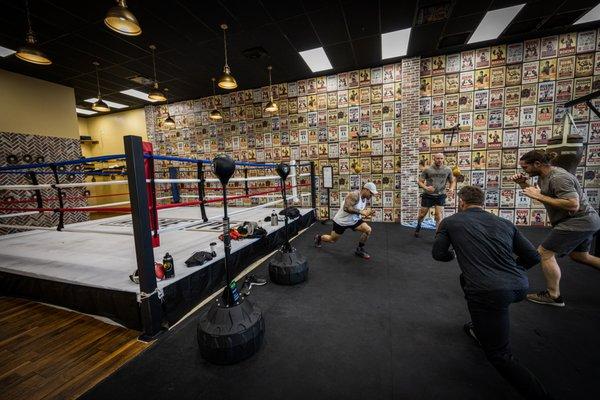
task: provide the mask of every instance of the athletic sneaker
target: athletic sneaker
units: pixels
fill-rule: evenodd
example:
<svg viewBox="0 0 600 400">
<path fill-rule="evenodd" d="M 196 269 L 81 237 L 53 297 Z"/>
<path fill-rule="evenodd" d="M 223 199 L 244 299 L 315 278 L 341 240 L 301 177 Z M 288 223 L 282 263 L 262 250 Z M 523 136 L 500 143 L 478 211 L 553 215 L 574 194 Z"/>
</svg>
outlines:
<svg viewBox="0 0 600 400">
<path fill-rule="evenodd" d="M 560 295 L 557 299 L 552 298 L 547 290 L 541 291 L 536 293 L 532 293 L 527 295 L 527 299 L 532 302 L 540 304 L 553 306 L 558 307 L 564 307 L 565 305 L 563 298 Z"/>
<path fill-rule="evenodd" d="M 355 255 L 364 259 L 370 259 L 370 255 L 361 247 L 358 247 L 355 252 Z"/>
<path fill-rule="evenodd" d="M 321 246 L 321 236 L 320 234 L 316 234 L 314 237 L 314 241 L 315 247 L 320 248 Z"/>
<path fill-rule="evenodd" d="M 474 331 L 474 327 L 472 322 L 468 322 L 464 324 L 463 328 L 465 333 L 472 339 L 473 339 L 478 346 L 482 346 Z"/>
<path fill-rule="evenodd" d="M 260 278 L 254 275 L 250 275 L 246 278 L 246 282 L 248 282 L 250 286 L 262 286 L 266 284 L 267 282 L 267 280 L 262 278 Z"/>
<path fill-rule="evenodd" d="M 244 281 L 244 282 L 240 290 L 241 294 L 246 297 L 250 295 L 251 290 L 252 286 L 261 286 L 266 284 L 267 282 L 265 279 L 259 278 L 254 275 L 248 275 Z"/>
</svg>

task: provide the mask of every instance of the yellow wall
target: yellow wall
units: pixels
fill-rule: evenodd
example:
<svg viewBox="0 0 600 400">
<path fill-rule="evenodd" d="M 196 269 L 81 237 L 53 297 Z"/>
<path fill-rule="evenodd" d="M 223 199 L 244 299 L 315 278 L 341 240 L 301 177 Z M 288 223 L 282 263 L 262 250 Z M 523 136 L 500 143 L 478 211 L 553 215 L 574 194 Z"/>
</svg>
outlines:
<svg viewBox="0 0 600 400">
<path fill-rule="evenodd" d="M 0 69 L 0 131 L 61 137 L 78 138 L 79 134 L 75 104 L 74 88 L 68 87 L 56 84 Z"/>
<path fill-rule="evenodd" d="M 144 109 L 136 109 L 112 114 L 78 119 L 79 134 L 89 136 L 99 143 L 82 143 L 82 154 L 86 157 L 91 157 L 124 153 L 123 139 L 124 135 L 134 135 L 141 136 L 143 140 L 147 140 Z M 111 186 L 91 186 L 90 191 L 92 196 L 102 195 L 107 197 L 93 197 L 88 200 L 90 205 L 104 204 L 129 200 L 127 195 L 109 196 L 115 194 L 128 192 L 128 185 L 115 185 Z M 116 165 L 124 166 L 125 160 L 116 160 L 108 162 L 96 164 L 96 168 L 105 168 Z M 91 214 L 91 218 L 101 218 L 111 216 L 110 214 Z M 111 177 L 95 177 L 96 181 L 109 181 Z M 126 176 L 116 175 L 114 180 L 126 180 Z M 91 177 L 87 177 L 86 181 L 91 181 Z M 120 205 L 123 207 L 128 205 Z"/>
<path fill-rule="evenodd" d="M 79 122 L 79 134 L 85 134 L 91 136 L 93 140 L 97 140 L 99 144 L 84 144 L 82 147 L 89 156 L 96 156 L 114 154 L 120 154 L 124 153 L 123 140 L 124 135 L 134 135 L 141 136 L 143 140 L 147 140 L 145 117 L 144 109 L 137 109 L 111 114 L 98 116 L 82 119 L 87 123 Z"/>
</svg>

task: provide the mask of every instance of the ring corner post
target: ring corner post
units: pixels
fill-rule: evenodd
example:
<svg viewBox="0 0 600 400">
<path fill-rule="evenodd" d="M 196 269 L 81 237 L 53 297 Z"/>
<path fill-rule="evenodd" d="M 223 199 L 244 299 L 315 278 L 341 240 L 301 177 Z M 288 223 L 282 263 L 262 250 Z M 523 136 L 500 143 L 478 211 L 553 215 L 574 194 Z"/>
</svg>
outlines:
<svg viewBox="0 0 600 400">
<path fill-rule="evenodd" d="M 129 135 L 124 137 L 125 157 L 127 169 L 127 173 L 136 256 L 140 284 L 140 308 L 143 332 L 139 339 L 146 340 L 153 340 L 161 331 L 162 314 L 161 303 L 158 293 L 154 269 L 154 257 L 150 224 L 149 207 L 146 179 L 143 147 L 141 137 Z"/>
<path fill-rule="evenodd" d="M 315 216 L 318 217 L 317 214 L 316 197 L 317 195 L 316 190 L 317 192 L 316 183 L 316 172 L 315 163 L 314 161 L 310 161 L 310 165 L 311 185 L 311 206 L 315 212 Z"/>
<path fill-rule="evenodd" d="M 197 167 L 197 177 L 198 183 L 197 187 L 198 193 L 198 199 L 200 207 L 202 219 L 205 222 L 209 221 L 206 214 L 205 203 L 205 177 L 202 160 L 196 163 Z"/>
</svg>

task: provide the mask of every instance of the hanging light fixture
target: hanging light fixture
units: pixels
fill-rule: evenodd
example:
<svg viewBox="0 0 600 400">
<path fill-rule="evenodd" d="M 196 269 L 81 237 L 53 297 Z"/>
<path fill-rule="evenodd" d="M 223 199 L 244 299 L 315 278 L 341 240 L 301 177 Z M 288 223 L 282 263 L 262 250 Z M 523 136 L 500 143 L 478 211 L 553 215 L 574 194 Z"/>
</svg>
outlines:
<svg viewBox="0 0 600 400">
<path fill-rule="evenodd" d="M 165 126 L 169 128 L 173 128 L 176 126 L 175 121 L 170 115 L 169 111 L 168 110 L 168 99 L 167 97 L 167 102 L 165 105 L 165 106 L 167 110 L 167 117 L 163 123 L 164 125 Z M 165 88 L 165 97 L 167 96 L 168 92 L 168 88 Z"/>
<path fill-rule="evenodd" d="M 93 103 L 92 108 L 94 110 L 100 112 L 106 112 L 110 111 L 110 107 L 102 100 L 99 82 L 99 74 L 98 69 L 99 63 L 96 61 L 94 61 L 93 64 L 95 67 L 97 82 L 98 93 L 96 102 Z"/>
<path fill-rule="evenodd" d="M 219 79 L 218 83 L 218 87 L 229 90 L 237 88 L 237 83 L 234 77 L 231 75 L 227 60 L 227 52 L 226 31 L 229 27 L 225 24 L 221 24 L 221 29 L 223 30 L 224 38 L 224 44 L 225 64 L 223 69 L 223 73 Z"/>
<path fill-rule="evenodd" d="M 151 45 L 149 46 L 152 51 L 152 56 L 154 75 L 154 80 L 153 89 L 148 93 L 148 97 L 153 100 L 160 101 L 166 101 L 166 97 L 165 96 L 159 88 L 157 77 L 155 62 L 155 53 L 156 47 L 155 45 Z"/>
<path fill-rule="evenodd" d="M 115 32 L 125 35 L 132 36 L 139 36 L 142 32 L 141 28 L 135 16 L 128 9 L 125 0 L 116 0 L 117 5 L 112 7 L 107 13 L 104 19 L 105 25 Z"/>
<path fill-rule="evenodd" d="M 267 69 L 268 69 L 269 79 L 269 101 L 266 106 L 265 109 L 266 112 L 277 112 L 278 108 L 277 104 L 273 101 L 272 89 L 272 85 L 271 76 L 272 66 L 268 66 Z"/>
<path fill-rule="evenodd" d="M 211 112 L 210 111 L 209 117 L 211 120 L 216 121 L 222 120 L 222 115 L 220 111 L 216 108 L 216 105 L 213 100 L 214 108 Z M 214 97 L 216 96 L 215 87 L 215 79 L 213 76 L 212 80 L 213 96 Z"/>
<path fill-rule="evenodd" d="M 25 44 L 18 49 L 16 53 L 16 57 L 24 61 L 40 65 L 49 65 L 53 63 L 38 47 L 37 40 L 35 34 L 32 29 L 30 18 L 29 5 L 27 0 L 25 2 L 27 19 L 28 27 L 28 31 L 26 35 Z"/>
</svg>

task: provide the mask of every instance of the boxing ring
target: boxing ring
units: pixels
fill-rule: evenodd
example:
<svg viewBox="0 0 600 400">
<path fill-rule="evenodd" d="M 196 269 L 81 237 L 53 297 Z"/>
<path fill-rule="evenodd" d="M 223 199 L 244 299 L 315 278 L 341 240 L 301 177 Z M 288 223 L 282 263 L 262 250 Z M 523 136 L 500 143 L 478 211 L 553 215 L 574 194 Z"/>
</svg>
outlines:
<svg viewBox="0 0 600 400">
<path fill-rule="evenodd" d="M 220 182 L 211 176 L 210 161 L 154 155 L 149 143 L 142 143 L 139 137 L 127 136 L 125 140 L 126 154 L 107 156 L 126 160 L 127 179 L 101 182 L 62 183 L 59 175 L 54 184 L 0 185 L 0 192 L 23 193 L 23 197 L 0 204 L 0 227 L 18 232 L 0 236 L 0 290 L 3 295 L 28 298 L 90 314 L 106 317 L 126 327 L 142 331 L 144 337 L 154 337 L 162 328 L 173 324 L 225 283 L 223 242 L 218 238 L 223 232 L 223 212 Z M 255 222 L 267 232 L 264 236 L 232 241 L 230 265 L 236 275 L 253 262 L 281 246 L 284 241 L 284 224 L 281 215 L 277 226 L 265 221 L 275 209 L 278 214 L 283 208 L 282 187 L 279 177 L 271 173 L 276 164 L 236 162 L 236 173 L 227 187 L 230 224 L 233 228 L 246 221 Z M 289 234 L 294 235 L 315 222 L 316 181 L 313 163 L 296 164 L 293 160 L 290 164 L 292 172 L 285 183 L 290 203 L 298 207 L 300 215 L 289 222 Z M 78 207 L 45 207 L 44 195 L 49 198 L 48 191 L 57 191 L 54 200 L 66 198 L 65 191 L 107 184 L 128 187 L 129 200 L 96 206 Z M 13 224 L 13 218 L 42 213 L 64 214 L 68 212 L 119 213 L 123 215 L 63 225 L 61 217 L 56 228 Z M 175 274 L 174 278 L 158 280 L 155 274 L 155 262 L 161 262 L 167 252 L 173 257 Z M 1 167 L 0 173 L 43 171 L 47 167 L 56 172 L 55 164 L 32 164 Z M 188 267 L 185 262 L 194 252 L 214 250 L 216 255 L 201 265 Z M 138 268 L 139 285 L 129 277 Z M 62 165 L 90 161 L 83 159 L 65 161 Z"/>
</svg>

